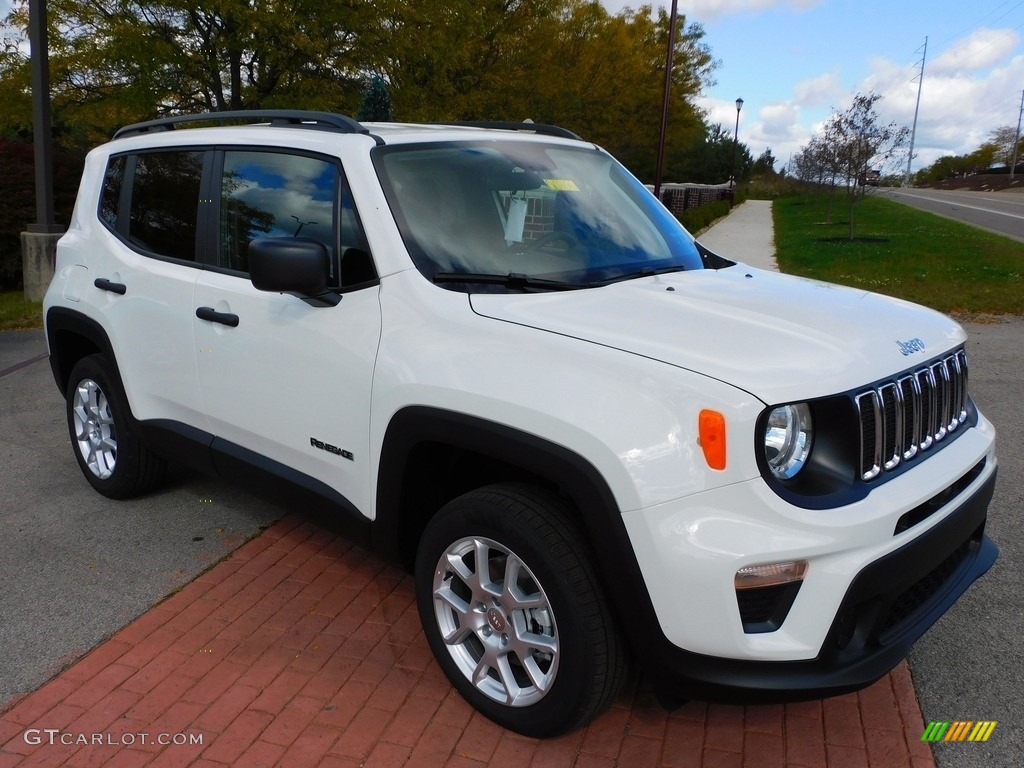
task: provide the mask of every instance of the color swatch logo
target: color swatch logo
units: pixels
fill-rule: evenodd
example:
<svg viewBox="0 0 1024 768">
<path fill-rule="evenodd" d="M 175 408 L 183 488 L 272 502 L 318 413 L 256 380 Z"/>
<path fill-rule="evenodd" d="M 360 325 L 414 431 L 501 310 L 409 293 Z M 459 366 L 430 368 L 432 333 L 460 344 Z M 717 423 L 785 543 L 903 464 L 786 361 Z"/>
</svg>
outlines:
<svg viewBox="0 0 1024 768">
<path fill-rule="evenodd" d="M 922 742 L 961 742 L 965 741 L 978 742 L 983 742 L 988 740 L 997 725 L 997 721 L 930 721 L 921 738 Z"/>
</svg>

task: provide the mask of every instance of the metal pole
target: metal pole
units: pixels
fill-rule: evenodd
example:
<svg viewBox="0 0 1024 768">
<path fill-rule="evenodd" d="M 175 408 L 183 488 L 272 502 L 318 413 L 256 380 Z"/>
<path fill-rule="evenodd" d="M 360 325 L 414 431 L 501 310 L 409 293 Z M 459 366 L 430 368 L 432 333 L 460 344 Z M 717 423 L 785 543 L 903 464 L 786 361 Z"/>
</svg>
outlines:
<svg viewBox="0 0 1024 768">
<path fill-rule="evenodd" d="M 668 47 L 666 58 L 663 97 L 657 161 L 654 184 L 654 194 L 660 200 L 661 186 L 664 164 L 664 159 L 668 119 L 669 104 L 672 80 L 674 53 L 676 38 L 677 8 L 677 0 L 672 0 L 670 19 L 670 25 Z"/>
<path fill-rule="evenodd" d="M 736 120 L 734 138 L 734 149 L 730 179 L 730 188 L 735 188 L 736 170 L 738 148 L 738 127 L 741 109 L 744 102 L 742 98 L 738 98 L 736 101 Z"/>
<path fill-rule="evenodd" d="M 29 0 L 29 28 L 33 109 L 34 159 L 37 222 L 28 226 L 28 232 L 45 233 L 56 233 L 62 230 L 55 225 L 53 189 L 51 115 L 48 60 L 47 11 L 46 0 Z"/>
<path fill-rule="evenodd" d="M 1024 91 L 1022 91 L 1021 106 L 1019 113 L 1014 145 L 1013 158 L 1010 169 L 1010 179 L 1014 178 L 1015 169 L 1017 160 L 1018 148 L 1020 139 L 1021 119 L 1022 114 L 1024 114 Z"/>
<path fill-rule="evenodd" d="M 910 186 L 911 165 L 913 157 L 913 151 L 916 134 L 916 129 L 922 89 L 923 85 L 925 62 L 927 50 L 928 38 L 926 35 L 922 57 L 919 85 L 910 142 L 908 157 L 906 174 L 904 182 L 905 187 Z"/>
</svg>

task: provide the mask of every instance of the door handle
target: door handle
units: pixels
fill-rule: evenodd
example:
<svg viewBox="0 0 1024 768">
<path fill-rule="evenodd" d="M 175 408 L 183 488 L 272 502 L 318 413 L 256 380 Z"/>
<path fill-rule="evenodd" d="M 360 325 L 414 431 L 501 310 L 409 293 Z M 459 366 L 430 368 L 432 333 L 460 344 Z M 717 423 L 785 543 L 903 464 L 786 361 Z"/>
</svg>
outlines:
<svg viewBox="0 0 1024 768">
<path fill-rule="evenodd" d="M 196 311 L 196 316 L 201 319 L 226 325 L 232 327 L 237 327 L 239 324 L 239 318 L 236 314 L 219 312 L 210 307 L 199 307 Z"/>
<path fill-rule="evenodd" d="M 100 289 L 122 295 L 126 293 L 127 289 L 126 285 L 122 283 L 116 283 L 104 278 L 96 278 L 94 281 L 94 286 Z"/>
</svg>

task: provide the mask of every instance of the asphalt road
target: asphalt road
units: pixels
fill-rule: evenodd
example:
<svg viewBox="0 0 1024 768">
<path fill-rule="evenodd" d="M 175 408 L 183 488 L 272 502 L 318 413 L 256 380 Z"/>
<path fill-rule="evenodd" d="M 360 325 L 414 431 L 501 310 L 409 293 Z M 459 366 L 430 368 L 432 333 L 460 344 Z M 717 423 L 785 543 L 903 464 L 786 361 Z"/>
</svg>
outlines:
<svg viewBox="0 0 1024 768">
<path fill-rule="evenodd" d="M 970 389 L 979 408 L 997 427 L 998 480 L 986 530 L 1000 548 L 1000 557 L 990 571 L 915 645 L 909 660 L 925 721 L 994 720 L 999 722 L 987 743 L 940 743 L 933 746 L 939 768 L 959 768 L 1024 766 L 1024 711 L 1020 705 L 1024 681 L 1024 543 L 1020 534 L 1024 504 L 1024 318 L 990 324 L 965 324 L 970 337 L 968 344 Z"/>
<path fill-rule="evenodd" d="M 188 581 L 283 514 L 283 509 L 225 484 L 183 470 L 172 473 L 167 486 L 146 498 L 116 503 L 96 494 L 81 476 L 68 444 L 62 399 L 48 370 L 42 331 L 0 333 L 0 570 L 5 585 L 0 591 L 0 707 L 15 694 L 32 690 L 73 660 Z M 1024 318 L 1003 322 L 968 325 L 971 387 L 975 400 L 999 430 L 1000 474 L 987 529 L 1002 550 L 999 561 L 913 649 L 910 663 L 926 720 L 995 720 L 999 723 L 988 742 L 935 745 L 939 768 L 1024 766 L 1024 715 L 1018 702 L 1024 686 L 1024 548 L 1019 533 L 1024 487 Z"/>
<path fill-rule="evenodd" d="M 994 192 L 980 192 L 960 190 L 908 189 L 883 188 L 880 193 L 897 201 L 948 218 L 963 222 L 1024 242 L 1024 192 L 1018 191 Z"/>
<path fill-rule="evenodd" d="M 167 486 L 151 496 L 124 502 L 111 501 L 94 492 L 82 476 L 72 454 L 66 428 L 63 400 L 50 373 L 42 331 L 0 333 L 0 573 L 0 707 L 17 693 L 33 690 L 63 667 L 209 567 L 284 514 L 284 510 L 227 485 L 185 471 L 171 472 Z"/>
</svg>

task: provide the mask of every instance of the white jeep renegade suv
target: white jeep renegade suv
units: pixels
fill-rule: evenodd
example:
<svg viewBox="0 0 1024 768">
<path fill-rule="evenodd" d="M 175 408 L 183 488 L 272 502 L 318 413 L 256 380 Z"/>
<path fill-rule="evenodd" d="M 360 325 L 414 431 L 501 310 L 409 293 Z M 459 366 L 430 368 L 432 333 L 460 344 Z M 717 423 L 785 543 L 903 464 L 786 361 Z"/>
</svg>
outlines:
<svg viewBox="0 0 1024 768">
<path fill-rule="evenodd" d="M 168 460 L 279 489 L 296 511 L 327 505 L 355 541 L 412 570 L 427 641 L 453 684 L 480 712 L 530 736 L 559 733 L 585 722 L 612 700 L 635 658 L 663 696 L 755 701 L 817 697 L 859 689 L 883 675 L 996 558 L 996 547 L 983 533 L 995 479 L 994 430 L 968 397 L 964 332 L 946 316 L 891 298 L 753 269 L 709 253 L 608 153 L 562 129 L 532 124 L 432 125 L 365 124 L 334 114 L 262 111 L 172 118 L 130 126 L 88 156 L 71 228 L 61 241 L 44 314 L 53 374 L 66 399 L 71 442 L 85 478 L 102 494 L 119 499 L 151 490 Z"/>
</svg>

